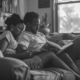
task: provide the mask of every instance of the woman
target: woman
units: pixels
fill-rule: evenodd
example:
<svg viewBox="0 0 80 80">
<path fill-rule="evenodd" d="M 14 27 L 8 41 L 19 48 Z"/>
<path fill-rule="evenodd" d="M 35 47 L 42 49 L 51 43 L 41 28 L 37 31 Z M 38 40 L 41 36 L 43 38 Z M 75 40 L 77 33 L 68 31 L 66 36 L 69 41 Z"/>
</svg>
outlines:
<svg viewBox="0 0 80 80">
<path fill-rule="evenodd" d="M 21 59 L 25 57 L 25 56 L 24 52 L 23 54 L 19 54 L 19 55 L 14 53 L 16 53 L 16 50 L 18 46 L 18 44 L 16 40 L 17 40 L 17 38 L 23 30 L 24 29 L 23 22 L 17 14 L 14 14 L 12 15 L 5 20 L 5 24 L 7 24 L 7 29 L 0 37 L 0 46 L 1 44 L 0 49 L 2 51 L 4 56 L 8 57 L 12 57 L 16 58 Z"/>
<path fill-rule="evenodd" d="M 4 57 L 2 56 L 4 55 L 6 55 L 4 53 L 7 47 L 11 49 L 11 48 L 16 49 L 14 48 L 18 45 L 16 45 L 17 43 L 14 38 L 15 36 L 16 39 L 19 33 L 20 35 L 20 31 L 23 29 L 22 25 L 23 27 L 22 23 L 23 24 L 22 20 L 17 20 L 20 19 L 16 17 L 15 19 L 15 15 L 13 20 L 12 16 L 13 16 L 13 15 L 7 19 L 6 22 L 8 20 L 10 21 L 5 23 L 12 25 L 11 28 L 9 27 L 6 28 L 10 30 L 5 31 L 2 35 L 0 35 L 1 40 L 0 42 L 0 46 L 1 44 L 0 49 L 1 51 L 0 52 L 0 73 L 1 71 L 0 78 L 2 80 L 14 80 L 12 79 L 19 80 L 17 79 L 22 80 L 26 79 L 25 80 L 29 77 L 28 76 L 31 76 L 27 73 L 30 72 L 27 70 L 29 70 L 27 65 L 22 61 L 14 58 Z M 14 37 L 13 38 L 12 32 L 13 34 L 13 29 L 15 29 L 17 36 L 15 34 L 14 32 Z M 3 55 L 2 55 L 1 50 L 3 52 Z M 16 76 L 11 76 L 11 75 L 15 75 Z M 15 27 L 12 26 L 16 25 L 15 26 Z M 25 76 L 26 74 L 27 76 Z M 11 53 L 11 50 L 10 51 Z"/>
<path fill-rule="evenodd" d="M 33 53 L 29 51 L 29 49 L 28 49 L 24 45 L 17 43 L 17 41 L 16 42 L 18 36 L 20 35 L 23 30 L 23 24 L 22 24 L 22 20 L 18 18 L 12 16 L 11 17 L 7 18 L 7 20 L 5 22 L 8 26 L 7 26 L 7 29 L 9 29 L 2 34 L 1 36 L 1 40 L 0 40 L 0 49 L 3 52 L 3 54 L 5 57 L 13 57 L 13 58 L 22 59 L 25 63 L 28 64 L 29 67 L 32 69 L 41 69 L 41 68 L 44 68 L 44 67 L 48 62 L 52 62 L 52 67 L 64 68 L 63 69 L 66 69 L 72 71 L 75 75 L 79 77 L 78 73 L 79 74 L 77 67 L 76 69 L 73 69 L 73 70 L 67 66 L 67 65 L 59 58 L 54 53 L 50 51 L 47 51 L 45 52 L 45 51 L 41 51 L 41 52 L 35 52 Z M 31 16 L 32 18 L 31 19 L 33 19 L 32 23 L 33 22 L 33 24 L 28 24 L 28 25 L 32 25 L 27 28 L 28 29 L 28 31 L 32 31 L 33 35 L 36 34 L 36 32 L 38 28 L 38 26 L 35 26 L 35 25 L 38 25 L 38 18 L 37 15 L 35 13 L 28 13 L 31 14 L 31 15 L 28 15 L 30 17 Z M 19 51 L 21 49 L 20 47 L 22 46 L 23 48 L 22 52 L 21 51 Z M 35 56 L 30 54 L 39 54 Z M 41 44 L 41 47 L 43 44 Z M 31 26 L 33 27 L 32 29 Z M 33 17 L 31 15 L 33 15 Z M 42 34 L 43 36 L 45 36 Z M 25 51 L 23 52 L 23 51 Z M 37 17 L 37 18 L 36 17 Z M 37 23 L 36 23 L 37 22 Z M 33 26 L 34 26 L 34 27 Z M 29 27 L 30 27 L 30 28 Z M 35 31 L 36 30 L 36 31 Z M 24 39 L 24 38 L 23 38 Z M 44 42 L 45 43 L 45 42 Z"/>
</svg>

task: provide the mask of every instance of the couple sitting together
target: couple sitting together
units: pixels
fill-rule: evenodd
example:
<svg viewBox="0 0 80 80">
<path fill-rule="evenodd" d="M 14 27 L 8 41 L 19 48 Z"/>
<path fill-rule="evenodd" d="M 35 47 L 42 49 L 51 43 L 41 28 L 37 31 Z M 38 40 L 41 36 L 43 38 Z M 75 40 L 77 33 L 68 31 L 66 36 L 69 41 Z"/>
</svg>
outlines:
<svg viewBox="0 0 80 80">
<path fill-rule="evenodd" d="M 78 37 L 74 40 L 73 41 L 73 45 L 72 45 L 63 52 L 61 54 L 53 53 L 56 52 L 52 50 L 52 51 L 48 48 L 50 47 L 57 47 L 58 52 L 60 49 L 61 48 L 55 43 L 51 42 L 48 40 L 46 38 L 44 34 L 38 31 L 40 22 L 39 15 L 37 13 L 33 12 L 27 12 L 25 15 L 23 20 L 20 19 L 19 15 L 15 14 L 12 15 L 5 20 L 5 24 L 7 24 L 7 30 L 5 32 L 4 31 L 0 37 L 0 49 L 2 52 L 5 58 L 6 57 L 10 57 L 22 60 L 24 62 L 31 68 L 29 69 L 41 69 L 51 67 L 55 67 L 64 69 L 68 70 L 72 72 L 78 77 L 80 78 L 80 72 L 78 68 L 75 63 L 76 60 L 79 59 L 80 49 L 79 50 L 80 46 L 80 38 Z M 24 23 L 26 27 L 25 31 L 23 31 L 24 27 L 23 25 Z M 54 45 L 56 44 L 56 46 Z"/>
</svg>

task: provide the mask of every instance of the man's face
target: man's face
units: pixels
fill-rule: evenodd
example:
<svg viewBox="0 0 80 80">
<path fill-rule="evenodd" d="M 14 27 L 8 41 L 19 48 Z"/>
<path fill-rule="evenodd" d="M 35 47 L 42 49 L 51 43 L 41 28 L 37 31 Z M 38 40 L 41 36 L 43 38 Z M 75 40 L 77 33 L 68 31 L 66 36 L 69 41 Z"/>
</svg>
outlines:
<svg viewBox="0 0 80 80">
<path fill-rule="evenodd" d="M 32 33 L 36 34 L 38 30 L 40 22 L 40 19 L 37 19 L 35 17 L 30 25 L 32 26 L 30 26 Z"/>
</svg>

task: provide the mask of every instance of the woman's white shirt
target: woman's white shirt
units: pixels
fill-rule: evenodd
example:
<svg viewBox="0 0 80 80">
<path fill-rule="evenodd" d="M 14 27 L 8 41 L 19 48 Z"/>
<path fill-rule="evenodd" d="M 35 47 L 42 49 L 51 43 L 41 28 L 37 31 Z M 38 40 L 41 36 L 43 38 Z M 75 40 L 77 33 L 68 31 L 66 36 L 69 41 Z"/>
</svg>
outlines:
<svg viewBox="0 0 80 80">
<path fill-rule="evenodd" d="M 18 43 L 14 38 L 11 32 L 10 31 L 6 31 L 0 35 L 0 40 L 6 37 L 6 38 L 8 41 L 8 45 L 6 50 L 11 50 L 12 51 L 16 49 L 18 44 Z"/>
</svg>

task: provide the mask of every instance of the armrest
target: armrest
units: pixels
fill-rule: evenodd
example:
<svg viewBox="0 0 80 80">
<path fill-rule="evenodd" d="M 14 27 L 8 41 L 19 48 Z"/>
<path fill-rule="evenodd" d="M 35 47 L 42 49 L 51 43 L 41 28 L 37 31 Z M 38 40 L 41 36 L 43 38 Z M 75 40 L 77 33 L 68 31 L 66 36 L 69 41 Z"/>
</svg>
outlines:
<svg viewBox="0 0 80 80">
<path fill-rule="evenodd" d="M 28 80 L 28 78 L 30 77 L 29 74 L 30 76 L 29 71 L 29 67 L 23 62 L 17 59 L 11 58 L 0 58 L 0 80 Z"/>
</svg>

